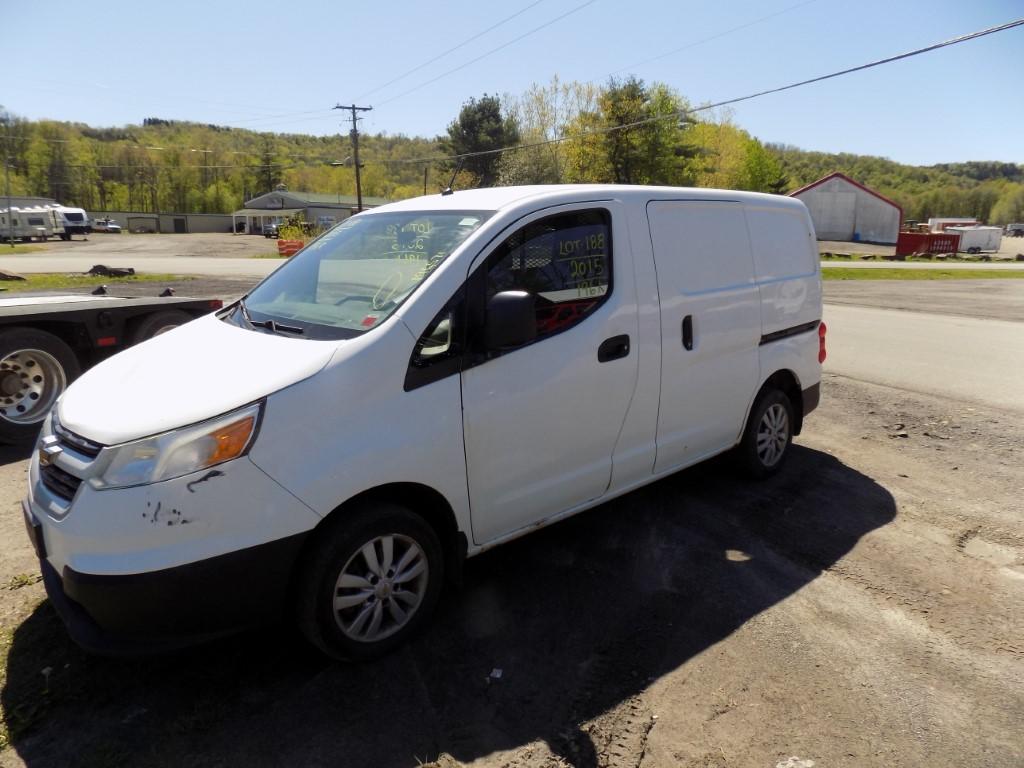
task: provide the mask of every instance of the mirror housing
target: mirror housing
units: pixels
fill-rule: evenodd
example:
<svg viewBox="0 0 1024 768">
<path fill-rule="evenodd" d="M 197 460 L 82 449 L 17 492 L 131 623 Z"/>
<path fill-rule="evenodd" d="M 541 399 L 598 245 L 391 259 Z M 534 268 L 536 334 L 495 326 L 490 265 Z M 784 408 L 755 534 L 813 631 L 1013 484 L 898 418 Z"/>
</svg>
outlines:
<svg viewBox="0 0 1024 768">
<path fill-rule="evenodd" d="M 487 351 L 495 351 L 505 348 L 520 346 L 536 338 L 537 330 L 534 296 L 526 291 L 513 290 L 497 293 L 487 302 L 484 332 L 484 343 Z"/>
</svg>

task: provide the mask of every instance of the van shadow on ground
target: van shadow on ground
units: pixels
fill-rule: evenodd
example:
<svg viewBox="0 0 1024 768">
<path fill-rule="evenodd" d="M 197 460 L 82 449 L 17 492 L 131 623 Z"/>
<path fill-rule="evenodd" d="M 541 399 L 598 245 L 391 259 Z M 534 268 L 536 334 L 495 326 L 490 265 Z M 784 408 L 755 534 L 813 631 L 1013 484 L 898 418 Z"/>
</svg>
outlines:
<svg viewBox="0 0 1024 768">
<path fill-rule="evenodd" d="M 894 519 L 894 500 L 882 487 L 828 455 L 796 446 L 788 468 L 775 480 L 757 484 L 738 483 L 725 460 L 687 471 L 468 562 L 465 589 L 447 595 L 430 630 L 407 649 L 377 663 L 357 666 L 326 663 L 284 627 L 248 634 L 174 656 L 137 661 L 88 658 L 71 645 L 48 604 L 43 604 L 15 631 L 1 697 L 13 745 L 27 765 L 195 765 L 412 766 L 445 753 L 463 761 L 542 740 L 574 766 L 597 766 L 600 745 L 577 726 L 625 703 L 649 684 L 737 630 L 749 619 L 793 594 L 846 554 L 866 534 Z M 487 677 L 495 667 L 503 670 L 500 681 Z"/>
<path fill-rule="evenodd" d="M 32 455 L 33 443 L 13 444 L 0 443 L 0 466 L 10 464 L 28 459 Z"/>
</svg>

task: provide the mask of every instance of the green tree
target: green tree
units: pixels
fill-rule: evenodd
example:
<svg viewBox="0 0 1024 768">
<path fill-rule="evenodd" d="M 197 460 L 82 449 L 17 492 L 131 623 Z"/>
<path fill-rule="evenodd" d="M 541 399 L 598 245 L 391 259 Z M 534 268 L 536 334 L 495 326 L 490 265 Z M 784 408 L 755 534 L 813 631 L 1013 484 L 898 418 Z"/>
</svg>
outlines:
<svg viewBox="0 0 1024 768">
<path fill-rule="evenodd" d="M 992 208 L 989 223 L 1004 225 L 1009 223 L 1024 222 L 1024 184 L 1010 184 L 1004 191 Z"/>
<path fill-rule="evenodd" d="M 503 104 L 508 117 L 519 127 L 522 143 L 529 146 L 520 150 L 503 153 L 499 162 L 499 183 L 507 185 L 516 184 L 552 184 L 565 182 L 566 164 L 566 143 L 558 140 L 564 138 L 568 129 L 584 112 L 591 113 L 596 112 L 600 89 L 592 84 L 574 82 L 564 83 L 556 76 L 545 86 L 533 84 L 527 92 L 518 97 L 503 96 Z"/>
<path fill-rule="evenodd" d="M 745 142 L 742 172 L 736 188 L 750 191 L 765 192 L 780 194 L 785 191 L 788 181 L 777 158 L 764 147 L 756 138 L 751 137 Z"/>
<path fill-rule="evenodd" d="M 612 80 L 600 94 L 596 111 L 582 112 L 565 133 L 572 139 L 567 149 L 567 177 L 573 181 L 649 184 L 683 185 L 693 183 L 688 161 L 693 154 L 693 148 L 687 140 L 686 101 L 663 84 L 654 84 L 649 88 L 639 79 L 631 77 L 624 81 Z"/>
<path fill-rule="evenodd" d="M 447 135 L 440 141 L 443 151 L 451 155 L 461 155 L 469 153 L 484 152 L 518 144 L 520 140 L 519 130 L 514 121 L 502 115 L 499 97 L 485 94 L 480 100 L 472 98 L 464 104 L 457 119 L 448 126 Z M 497 182 L 500 152 L 464 158 L 463 168 L 474 176 L 478 185 L 485 187 L 492 186 Z M 455 168 L 457 161 L 447 167 Z"/>
</svg>

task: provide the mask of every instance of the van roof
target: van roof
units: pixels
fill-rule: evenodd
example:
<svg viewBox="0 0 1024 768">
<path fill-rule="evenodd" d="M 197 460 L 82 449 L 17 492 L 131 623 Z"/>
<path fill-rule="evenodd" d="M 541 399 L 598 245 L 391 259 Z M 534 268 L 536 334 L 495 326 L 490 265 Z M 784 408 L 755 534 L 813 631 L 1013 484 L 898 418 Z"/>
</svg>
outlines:
<svg viewBox="0 0 1024 768">
<path fill-rule="evenodd" d="M 554 205 L 579 201 L 672 199 L 693 200 L 717 200 L 745 202 L 749 204 L 771 205 L 786 208 L 804 208 L 803 203 L 794 198 L 750 192 L 690 187 L 673 187 L 603 184 L 561 184 L 555 185 L 513 186 L 463 190 L 446 195 L 439 194 L 417 197 L 381 206 L 368 213 L 380 213 L 417 210 L 444 210 L 461 211 L 476 210 L 497 211 L 528 203 L 535 205 L 540 202 Z"/>
</svg>

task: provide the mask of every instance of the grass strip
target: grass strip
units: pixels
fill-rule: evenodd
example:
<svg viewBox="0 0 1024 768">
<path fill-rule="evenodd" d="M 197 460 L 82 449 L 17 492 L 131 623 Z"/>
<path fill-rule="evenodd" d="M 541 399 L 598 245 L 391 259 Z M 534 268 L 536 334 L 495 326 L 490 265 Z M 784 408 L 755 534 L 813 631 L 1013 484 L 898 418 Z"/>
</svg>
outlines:
<svg viewBox="0 0 1024 768">
<path fill-rule="evenodd" d="M 858 268 L 829 267 L 821 270 L 823 280 L 963 280 L 986 279 L 1024 279 L 1024 270 L 976 269 L 940 269 Z"/>
<path fill-rule="evenodd" d="M 12 248 L 8 243 L 0 243 L 0 256 L 8 255 L 15 254 L 13 255 L 47 251 L 47 249 L 42 246 L 30 245 L 16 245 Z"/>
<path fill-rule="evenodd" d="M 55 273 L 24 274 L 25 280 L 0 280 L 0 289 L 7 289 L 2 292 L 8 294 L 19 292 L 62 289 L 71 290 L 105 285 L 110 286 L 137 283 L 168 282 L 195 279 L 178 275 L 155 273 L 148 273 L 125 277 L 108 277 L 77 274 Z"/>
</svg>

